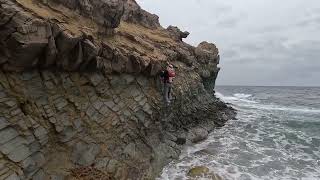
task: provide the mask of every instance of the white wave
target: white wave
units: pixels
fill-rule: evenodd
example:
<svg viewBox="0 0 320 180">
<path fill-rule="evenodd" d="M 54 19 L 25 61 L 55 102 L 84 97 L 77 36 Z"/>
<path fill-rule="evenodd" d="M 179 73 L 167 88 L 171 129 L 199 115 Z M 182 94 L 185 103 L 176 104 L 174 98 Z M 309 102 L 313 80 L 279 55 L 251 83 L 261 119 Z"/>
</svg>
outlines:
<svg viewBox="0 0 320 180">
<path fill-rule="evenodd" d="M 295 112 L 310 113 L 320 113 L 320 109 L 316 109 L 304 108 L 288 107 L 284 107 L 275 105 L 262 105 L 257 107 L 260 109 L 270 110 L 283 111 Z"/>
<path fill-rule="evenodd" d="M 279 180 L 277 179 L 289 180 L 295 178 L 303 180 L 308 180 L 319 179 L 320 169 L 315 159 L 319 159 L 320 155 L 320 151 L 313 151 L 313 138 L 309 136 L 306 132 L 287 127 L 272 121 L 273 115 L 283 115 L 302 117 L 303 121 L 308 116 L 304 113 L 320 113 L 320 109 L 313 109 L 309 107 L 289 107 L 278 104 L 264 104 L 254 95 L 237 93 L 227 96 L 216 91 L 216 96 L 225 102 L 232 103 L 234 107 L 238 109 L 238 121 L 229 121 L 224 128 L 217 129 L 211 133 L 207 140 L 195 145 L 185 146 L 181 153 L 180 158 L 166 166 L 158 180 L 168 180 L 175 179 L 188 180 L 187 173 L 190 168 L 196 166 L 206 166 L 213 172 L 219 175 L 223 178 L 232 180 L 245 179 L 258 180 L 262 179 Z M 301 169 L 299 165 L 305 163 L 305 167 Z M 309 155 L 309 150 L 314 152 Z M 265 117 L 262 122 L 261 117 Z M 291 134 L 296 135 L 291 138 Z M 261 174 L 265 169 L 265 174 Z M 300 144 L 301 140 L 305 143 Z M 320 137 L 313 137 L 318 139 Z"/>
<path fill-rule="evenodd" d="M 216 97 L 217 97 L 226 102 L 231 103 L 239 102 L 254 103 L 259 103 L 255 101 L 254 101 L 251 94 L 236 93 L 232 95 L 234 96 L 225 96 L 222 94 L 218 92 L 215 93 Z"/>
<path fill-rule="evenodd" d="M 234 95 L 234 96 L 241 99 L 245 99 L 253 96 L 250 94 L 237 93 L 235 94 Z"/>
<path fill-rule="evenodd" d="M 284 111 L 291 112 L 310 113 L 320 113 L 320 109 L 316 109 L 303 107 L 287 107 L 278 105 L 270 104 L 262 104 L 257 101 L 254 101 L 252 97 L 254 95 L 248 94 L 236 93 L 231 96 L 225 96 L 222 94 L 218 92 L 216 92 L 216 97 L 217 97 L 224 101 L 228 103 L 231 103 L 240 107 L 245 107 L 255 109 L 265 110 L 272 111 Z"/>
</svg>

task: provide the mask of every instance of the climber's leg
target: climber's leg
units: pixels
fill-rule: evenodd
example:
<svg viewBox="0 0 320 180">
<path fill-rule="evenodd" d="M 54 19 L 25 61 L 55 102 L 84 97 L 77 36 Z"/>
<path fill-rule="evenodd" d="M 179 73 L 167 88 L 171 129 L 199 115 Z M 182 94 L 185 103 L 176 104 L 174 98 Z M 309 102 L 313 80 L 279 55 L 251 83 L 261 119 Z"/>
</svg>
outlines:
<svg viewBox="0 0 320 180">
<path fill-rule="evenodd" d="M 168 97 L 169 101 L 173 100 L 172 99 L 172 84 L 167 85 L 169 86 Z"/>
<path fill-rule="evenodd" d="M 165 103 L 169 104 L 170 103 L 169 94 L 170 88 L 170 84 L 168 83 L 164 83 L 164 97 Z"/>
</svg>

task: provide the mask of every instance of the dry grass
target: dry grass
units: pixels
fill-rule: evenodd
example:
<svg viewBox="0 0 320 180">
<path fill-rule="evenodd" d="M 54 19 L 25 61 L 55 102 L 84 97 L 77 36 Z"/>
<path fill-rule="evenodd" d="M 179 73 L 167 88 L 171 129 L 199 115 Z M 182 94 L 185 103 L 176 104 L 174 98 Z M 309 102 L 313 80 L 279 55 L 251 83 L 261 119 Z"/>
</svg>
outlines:
<svg viewBox="0 0 320 180">
<path fill-rule="evenodd" d="M 52 20 L 53 19 L 59 22 L 65 26 L 67 30 L 69 30 L 72 34 L 77 35 L 81 35 L 83 31 L 84 32 L 88 34 L 93 34 L 97 33 L 98 27 L 98 25 L 92 20 L 88 18 L 86 18 L 65 7 L 61 5 L 51 5 L 50 7 L 43 4 L 36 0 L 17 0 L 18 3 L 25 9 L 34 15 L 43 19 L 48 19 Z"/>
<path fill-rule="evenodd" d="M 140 36 L 143 35 L 149 39 L 154 41 L 155 42 L 170 44 L 172 44 L 173 45 L 177 43 L 167 34 L 167 32 L 160 28 L 156 29 L 149 29 L 140 25 L 125 22 L 121 22 L 120 26 L 116 29 L 119 31 L 126 32 L 136 36 Z"/>
<path fill-rule="evenodd" d="M 152 60 L 165 60 L 165 56 L 160 48 L 155 46 L 156 44 L 168 48 L 172 47 L 177 45 L 177 42 L 172 39 L 169 35 L 167 31 L 162 28 L 154 29 L 149 29 L 140 25 L 125 22 L 121 22 L 118 28 L 115 29 L 115 35 L 110 37 L 99 34 L 99 30 L 105 29 L 96 23 L 92 19 L 84 17 L 77 13 L 61 5 L 55 4 L 46 5 L 42 4 L 39 0 L 17 0 L 18 3 L 26 10 L 32 14 L 40 18 L 44 19 L 48 19 L 57 21 L 61 24 L 71 33 L 76 36 L 79 36 L 83 34 L 83 32 L 94 37 L 98 41 L 102 41 L 106 42 L 112 46 L 123 49 L 130 52 L 136 52 L 142 55 L 147 56 Z"/>
</svg>

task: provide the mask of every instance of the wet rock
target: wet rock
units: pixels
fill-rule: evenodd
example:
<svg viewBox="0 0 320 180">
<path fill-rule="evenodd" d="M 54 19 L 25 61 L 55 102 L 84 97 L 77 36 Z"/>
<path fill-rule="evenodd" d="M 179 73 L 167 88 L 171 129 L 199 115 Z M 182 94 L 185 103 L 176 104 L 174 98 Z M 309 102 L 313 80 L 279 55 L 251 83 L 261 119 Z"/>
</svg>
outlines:
<svg viewBox="0 0 320 180">
<path fill-rule="evenodd" d="M 210 172 L 209 168 L 208 168 L 204 166 L 197 166 L 192 168 L 188 171 L 187 175 L 190 177 L 195 178 L 204 178 L 208 179 L 206 178 L 213 180 L 224 180 L 220 176 L 212 172 Z"/>
<path fill-rule="evenodd" d="M 182 145 L 186 144 L 186 138 L 182 137 L 178 137 L 176 141 L 175 141 L 178 145 Z"/>
<path fill-rule="evenodd" d="M 188 138 L 191 142 L 195 143 L 205 140 L 208 136 L 208 131 L 206 129 L 202 128 L 198 127 L 200 128 L 194 128 L 190 130 L 188 134 Z"/>
<path fill-rule="evenodd" d="M 200 177 L 208 174 L 209 172 L 209 168 L 208 168 L 204 166 L 198 166 L 193 168 L 192 168 L 188 171 L 187 175 L 191 177 Z"/>
</svg>

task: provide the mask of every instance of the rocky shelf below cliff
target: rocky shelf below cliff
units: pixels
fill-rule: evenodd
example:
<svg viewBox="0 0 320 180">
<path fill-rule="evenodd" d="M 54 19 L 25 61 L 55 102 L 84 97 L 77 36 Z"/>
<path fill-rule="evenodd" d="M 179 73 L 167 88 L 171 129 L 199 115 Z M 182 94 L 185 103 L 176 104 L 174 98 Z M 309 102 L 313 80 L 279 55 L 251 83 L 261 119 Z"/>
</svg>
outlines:
<svg viewBox="0 0 320 180">
<path fill-rule="evenodd" d="M 186 143 L 194 143 L 204 139 L 216 127 L 223 126 L 227 120 L 234 117 L 235 111 L 214 96 L 215 80 L 218 74 L 219 52 L 215 45 L 207 42 L 200 43 L 196 48 L 181 41 L 190 34 L 180 31 L 178 27 L 171 26 L 166 29 L 160 26 L 157 16 L 149 13 L 140 8 L 134 0 L 0 0 L 0 165 L 0 179 L 64 179 L 98 177 L 109 179 L 154 179 L 165 165 L 179 156 L 182 145 Z M 178 75 L 174 83 L 174 102 L 168 107 L 164 105 L 162 98 L 162 89 L 158 74 L 168 61 L 175 66 Z"/>
</svg>

